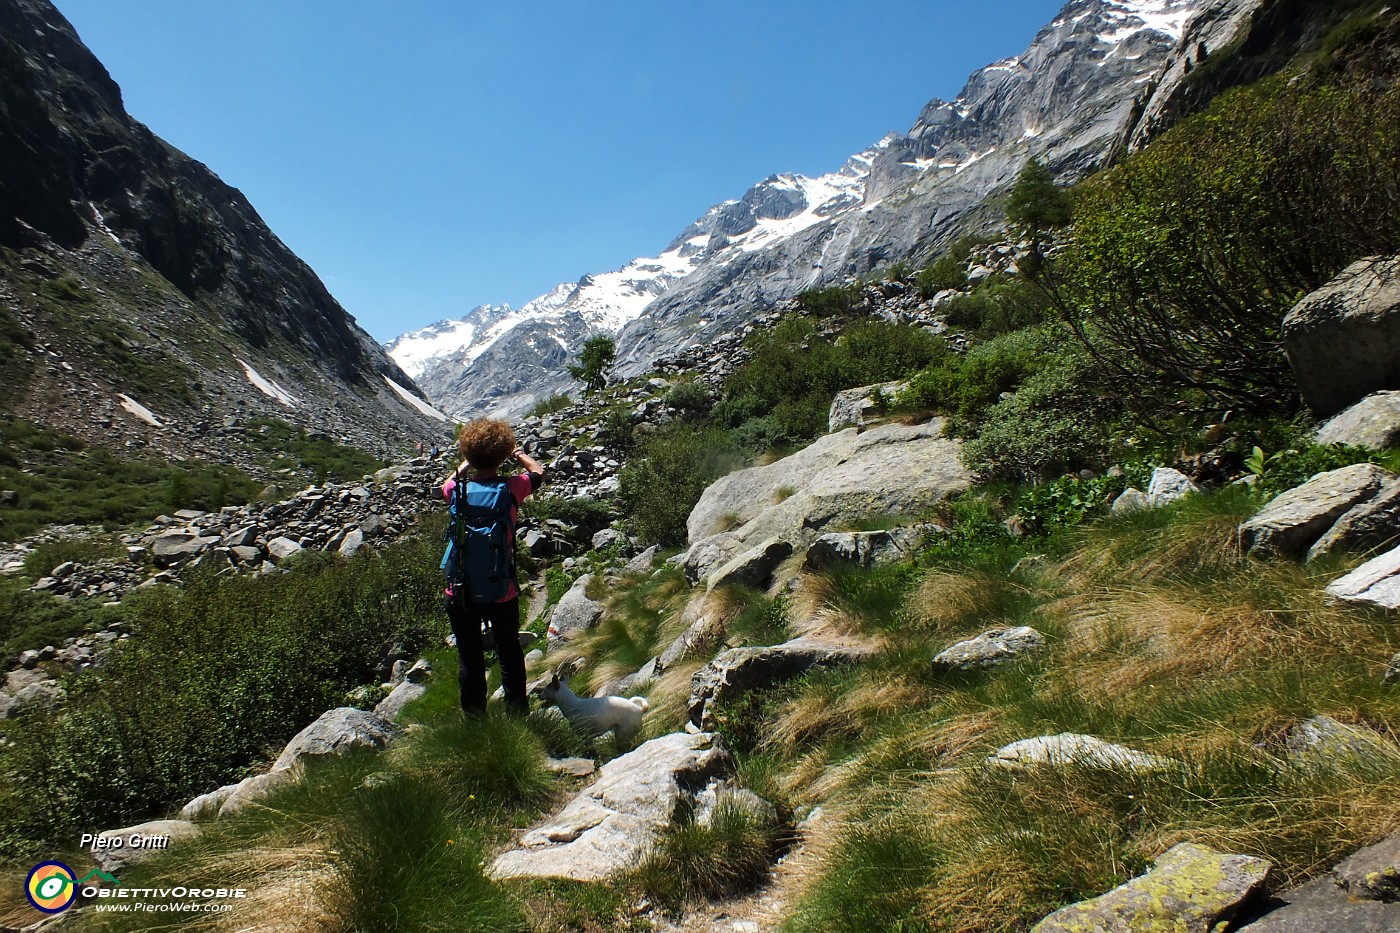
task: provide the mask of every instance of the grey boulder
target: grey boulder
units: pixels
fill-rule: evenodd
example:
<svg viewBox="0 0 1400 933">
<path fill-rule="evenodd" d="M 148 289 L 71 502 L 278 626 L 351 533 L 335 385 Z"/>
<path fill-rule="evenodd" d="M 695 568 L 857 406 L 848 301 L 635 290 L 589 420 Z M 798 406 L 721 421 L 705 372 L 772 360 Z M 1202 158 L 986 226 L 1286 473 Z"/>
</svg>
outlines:
<svg viewBox="0 0 1400 933">
<path fill-rule="evenodd" d="M 973 638 L 959 642 L 945 649 L 933 658 L 932 665 L 933 671 L 938 674 L 979 670 L 1002 666 L 1039 651 L 1045 646 L 1045 638 L 1040 632 L 1028 626 L 988 630 Z"/>
<path fill-rule="evenodd" d="M 723 652 L 693 674 L 688 707 L 689 722 L 703 730 L 713 729 L 715 722 L 715 710 L 717 706 L 744 693 L 798 677 L 816 668 L 827 668 L 856 662 L 868 654 L 866 649 L 825 643 L 807 638 L 799 638 L 776 646 L 731 648 Z"/>
<path fill-rule="evenodd" d="M 1386 481 L 1395 478 L 1390 472 L 1370 463 L 1360 463 L 1315 475 L 1303 484 L 1280 494 L 1270 501 L 1255 515 L 1240 526 L 1241 544 L 1252 552 L 1302 553 L 1340 518 L 1355 506 L 1372 498 Z"/>
<path fill-rule="evenodd" d="M 898 394 L 906 389 L 908 384 L 900 381 L 893 381 L 844 390 L 837 393 L 829 409 L 828 431 L 835 431 L 852 426 L 863 426 L 867 415 L 878 415 L 882 410 L 879 397 L 891 400 Z"/>
<path fill-rule="evenodd" d="M 1400 391 L 1381 391 L 1370 395 L 1325 422 L 1316 432 L 1314 440 L 1319 445 L 1341 445 L 1365 447 L 1380 450 L 1400 444 Z"/>
<path fill-rule="evenodd" d="M 818 537 L 808 549 L 804 559 L 803 570 L 814 571 L 833 566 L 842 565 L 869 568 L 877 565 L 899 561 L 910 557 L 929 536 L 942 530 L 939 525 L 921 524 L 885 530 L 854 532 L 831 532 Z"/>
<path fill-rule="evenodd" d="M 1400 537 L 1400 479 L 1386 480 L 1375 495 L 1347 510 L 1309 549 L 1306 556 L 1309 561 L 1339 550 L 1362 551 L 1371 550 L 1395 543 Z"/>
<path fill-rule="evenodd" d="M 1400 750 L 1374 731 L 1364 727 L 1344 724 L 1324 715 L 1318 715 L 1294 726 L 1285 738 L 1285 745 L 1295 763 L 1305 767 L 1331 767 L 1350 764 L 1383 764 L 1400 760 Z"/>
<path fill-rule="evenodd" d="M 773 537 L 739 554 L 709 575 L 707 582 L 707 590 L 720 586 L 738 585 L 762 589 L 767 587 L 780 564 L 793 553 L 792 543 Z"/>
<path fill-rule="evenodd" d="M 98 840 L 92 851 L 93 856 L 104 871 L 113 872 L 144 861 L 168 851 L 181 843 L 198 839 L 202 833 L 194 823 L 181 819 L 177 820 L 156 820 L 123 828 L 103 831 L 97 834 Z M 117 839 L 122 840 L 119 846 L 114 844 Z M 103 847 L 104 841 L 108 847 Z"/>
<path fill-rule="evenodd" d="M 1333 869 L 1333 874 L 1339 887 L 1354 897 L 1370 900 L 1391 902 L 1400 900 L 1400 834 L 1394 834 L 1376 844 L 1361 850 L 1346 859 Z"/>
<path fill-rule="evenodd" d="M 1015 771 L 1031 770 L 1042 767 L 1074 767 L 1100 769 L 1120 769 L 1142 772 L 1157 770 L 1169 767 L 1173 764 L 1171 760 L 1116 744 L 1106 742 L 1093 736 L 1071 733 L 1031 738 L 1011 743 L 999 749 L 984 761 L 987 766 L 995 769 Z"/>
<path fill-rule="evenodd" d="M 373 713 L 351 707 L 340 707 L 328 711 L 296 735 L 287 745 L 273 766 L 273 770 L 287 769 L 308 759 L 340 756 L 353 749 L 381 749 L 398 737 L 401 731 L 399 727 Z"/>
<path fill-rule="evenodd" d="M 1324 592 L 1332 599 L 1390 609 L 1400 609 L 1400 546 L 1367 561 L 1347 574 L 1327 585 Z"/>
<path fill-rule="evenodd" d="M 1282 333 L 1286 354 L 1308 405 L 1321 416 L 1332 415 L 1375 391 L 1400 386 L 1400 257 L 1371 257 L 1352 264 L 1333 280 L 1301 300 L 1283 319 Z"/>
<path fill-rule="evenodd" d="M 1242 905 L 1263 888 L 1272 867 L 1268 861 L 1250 856 L 1223 853 L 1192 843 L 1180 843 L 1155 860 L 1152 870 L 1098 897 L 1062 908 L 1044 919 L 1032 929 L 1032 933 L 1135 933 L 1160 930 L 1175 933 L 1213 933 L 1234 917 Z"/>
<path fill-rule="evenodd" d="M 1146 496 L 1150 508 L 1160 508 L 1176 502 L 1200 491 L 1199 486 L 1184 474 L 1174 468 L 1164 467 L 1157 467 L 1152 474 Z"/>
<path fill-rule="evenodd" d="M 495 880 L 526 877 L 561 878 L 591 882 L 608 880 L 634 868 L 669 829 L 673 828 L 693 806 L 694 794 L 714 778 L 733 773 L 734 761 L 719 735 L 674 733 L 652 740 L 602 766 L 595 781 L 576 796 L 559 813 L 524 833 L 517 846 L 496 857 L 487 874 Z"/>
<path fill-rule="evenodd" d="M 569 633 L 591 628 L 597 624 L 603 615 L 604 606 L 587 595 L 586 590 L 594 578 L 591 573 L 579 577 L 556 605 L 549 623 L 551 635 L 567 636 Z"/>
</svg>

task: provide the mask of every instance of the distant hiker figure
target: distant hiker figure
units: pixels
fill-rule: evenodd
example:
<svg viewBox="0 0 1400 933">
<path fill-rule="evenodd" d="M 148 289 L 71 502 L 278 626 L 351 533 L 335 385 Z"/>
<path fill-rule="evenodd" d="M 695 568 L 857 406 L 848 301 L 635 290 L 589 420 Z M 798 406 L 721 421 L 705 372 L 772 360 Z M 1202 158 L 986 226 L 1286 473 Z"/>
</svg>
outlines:
<svg viewBox="0 0 1400 933">
<path fill-rule="evenodd" d="M 512 428 L 502 420 L 480 419 L 465 424 L 457 441 L 463 460 L 442 486 L 451 513 L 447 548 L 441 564 L 448 581 L 446 609 L 457 644 L 461 706 L 469 716 L 486 710 L 486 668 L 482 642 L 482 624 L 489 625 L 500 663 L 502 685 L 507 706 L 519 712 L 528 712 L 523 652 L 519 640 L 519 594 L 513 563 L 518 505 L 543 483 L 543 467 L 518 446 Z M 525 471 L 511 476 L 498 475 L 499 467 L 511 458 Z"/>
<path fill-rule="evenodd" d="M 440 455 L 440 451 L 438 445 L 434 444 L 431 448 L 430 457 L 431 460 L 436 461 Z"/>
<path fill-rule="evenodd" d="M 424 443 L 419 441 L 416 446 L 416 454 L 418 457 L 422 457 L 424 453 L 425 447 Z"/>
</svg>

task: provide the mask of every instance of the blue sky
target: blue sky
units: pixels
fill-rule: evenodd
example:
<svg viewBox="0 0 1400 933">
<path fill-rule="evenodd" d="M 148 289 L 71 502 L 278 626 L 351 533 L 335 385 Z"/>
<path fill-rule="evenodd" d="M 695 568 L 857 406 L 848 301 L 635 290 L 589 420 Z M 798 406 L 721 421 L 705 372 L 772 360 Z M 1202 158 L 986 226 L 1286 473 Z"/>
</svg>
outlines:
<svg viewBox="0 0 1400 933">
<path fill-rule="evenodd" d="M 242 190 L 277 234 L 318 272 L 336 298 L 380 341 L 486 303 L 522 304 L 557 284 L 659 252 L 676 233 L 713 203 L 737 196 L 773 172 L 826 173 L 891 130 L 906 130 L 928 98 L 955 96 L 971 70 L 1020 51 L 1061 6 L 1060 0 L 895 0 L 866 4 L 820 0 L 712 0 L 700 3 L 560 0 L 484 3 L 467 0 L 54 0 L 120 85 L 131 115 Z"/>
</svg>

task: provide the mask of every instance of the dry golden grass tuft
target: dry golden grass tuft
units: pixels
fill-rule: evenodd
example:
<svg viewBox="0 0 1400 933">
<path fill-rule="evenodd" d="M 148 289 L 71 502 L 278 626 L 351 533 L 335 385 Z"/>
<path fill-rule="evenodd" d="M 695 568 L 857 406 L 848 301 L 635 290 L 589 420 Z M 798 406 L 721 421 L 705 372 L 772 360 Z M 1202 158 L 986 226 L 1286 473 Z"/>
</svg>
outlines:
<svg viewBox="0 0 1400 933">
<path fill-rule="evenodd" d="M 929 572 L 911 595 L 908 608 L 913 619 L 932 633 L 958 633 L 971 627 L 997 623 L 1001 609 L 999 591 L 1007 582 L 1004 577 L 996 577 L 986 572 L 970 569 L 962 572 L 935 570 Z"/>
</svg>

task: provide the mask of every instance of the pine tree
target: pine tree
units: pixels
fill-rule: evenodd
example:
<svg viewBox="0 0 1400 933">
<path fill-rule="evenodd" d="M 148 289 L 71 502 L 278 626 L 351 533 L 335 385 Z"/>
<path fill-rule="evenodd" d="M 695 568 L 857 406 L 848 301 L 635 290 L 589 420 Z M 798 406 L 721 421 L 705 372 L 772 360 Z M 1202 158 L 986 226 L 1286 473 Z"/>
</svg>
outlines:
<svg viewBox="0 0 1400 933">
<path fill-rule="evenodd" d="M 586 391 L 593 392 L 606 386 L 607 374 L 615 358 L 616 347 L 613 339 L 603 335 L 588 338 L 578 357 L 578 363 L 567 366 L 570 375 L 584 383 Z"/>
</svg>

